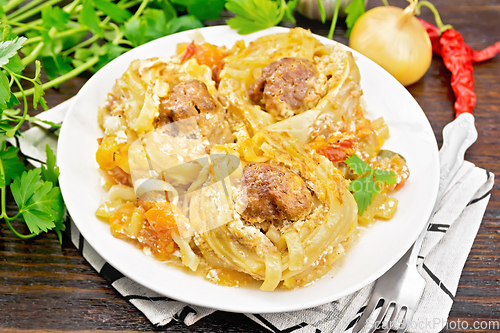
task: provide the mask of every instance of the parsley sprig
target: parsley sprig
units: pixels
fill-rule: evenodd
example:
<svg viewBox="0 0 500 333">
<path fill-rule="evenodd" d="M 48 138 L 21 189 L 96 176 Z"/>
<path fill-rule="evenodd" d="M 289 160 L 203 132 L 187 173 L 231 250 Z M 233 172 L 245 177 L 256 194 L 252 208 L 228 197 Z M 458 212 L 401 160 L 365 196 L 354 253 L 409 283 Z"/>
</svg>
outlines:
<svg viewBox="0 0 500 333">
<path fill-rule="evenodd" d="M 46 89 L 59 86 L 63 82 L 88 70 L 95 71 L 127 50 L 166 35 L 203 26 L 203 21 L 220 18 L 226 0 L 121 0 L 117 1 L 103 0 L 74 0 L 62 6 L 62 0 L 52 0 L 48 1 L 34 0 L 30 2 L 12 0 L 8 2 L 0 0 L 0 30 L 9 31 L 8 36 L 4 35 L 1 41 L 10 42 L 15 36 L 22 36 L 17 41 L 16 46 L 23 46 L 19 49 L 25 56 L 17 63 L 24 67 L 36 60 L 40 61 L 49 81 L 44 83 L 41 88 Z M 34 89 L 27 89 L 23 92 L 28 96 L 38 92 Z M 22 93 L 20 89 L 14 94 L 18 99 Z"/>
<path fill-rule="evenodd" d="M 23 238 L 31 238 L 41 233 L 50 230 L 54 230 L 58 236 L 60 243 L 62 240 L 62 236 L 61 232 L 65 230 L 64 219 L 64 205 L 60 190 L 57 186 L 57 181 L 59 174 L 59 169 L 55 164 L 56 158 L 53 152 L 47 144 L 46 150 L 47 158 L 46 166 L 29 170 L 25 170 L 24 164 L 19 161 L 18 152 L 18 148 L 11 146 L 7 148 L 5 140 L 0 147 L 0 187 L 1 213 L 0 218 L 4 219 L 8 226 L 16 236 Z M 12 195 L 18 207 L 18 212 L 12 216 L 8 216 L 6 208 L 6 195 L 7 187 L 10 187 Z M 31 234 L 20 234 L 10 222 L 20 217 L 27 225 Z"/>
<path fill-rule="evenodd" d="M 16 235 L 22 238 L 29 238 L 53 229 L 61 241 L 61 232 L 64 228 L 63 220 L 64 206 L 57 180 L 59 173 L 53 152 L 47 147 L 47 162 L 43 167 L 33 169 L 24 162 L 19 149 L 6 143 L 7 138 L 21 135 L 20 128 L 26 122 L 41 121 L 35 117 L 29 115 L 28 97 L 32 95 L 32 105 L 35 110 L 40 106 L 47 109 L 43 94 L 46 89 L 59 86 L 63 82 L 88 70 L 95 71 L 127 50 L 166 35 L 203 26 L 203 21 L 220 18 L 226 0 L 72 0 L 68 1 L 56 0 L 44 1 L 0 0 L 0 202 L 1 208 L 0 217 Z M 10 190 L 19 210 L 12 216 L 7 214 L 6 199 Z M 18 218 L 26 223 L 30 233 L 24 234 L 17 231 L 11 222 Z M 32 78 L 22 73 L 28 65 L 36 70 Z M 42 121 L 56 129 L 60 125 L 47 121 Z M 42 83 L 42 73 L 49 81 Z"/>
<path fill-rule="evenodd" d="M 372 202 L 373 197 L 381 191 L 379 184 L 396 184 L 396 176 L 394 172 L 390 171 L 374 169 L 361 159 L 361 158 L 354 154 L 345 160 L 346 165 L 357 175 L 362 176 L 350 182 L 349 189 L 353 194 L 358 206 L 358 214 L 362 215 L 363 213 Z"/>
<path fill-rule="evenodd" d="M 277 25 L 284 19 L 294 23 L 293 11 L 298 3 L 298 0 L 287 1 L 283 0 L 274 1 L 272 0 L 228 0 L 225 6 L 227 10 L 237 15 L 236 16 L 227 20 L 227 24 L 232 28 L 236 30 L 241 34 L 248 34 Z"/>
<path fill-rule="evenodd" d="M 347 28 L 345 35 L 347 37 L 349 37 L 354 24 L 361 15 L 365 13 L 365 0 L 353 0 L 345 9 L 346 16 L 345 20 Z M 339 14 L 340 8 L 340 1 L 336 1 L 332 20 L 328 36 L 328 38 L 332 39 L 336 25 Z"/>
</svg>

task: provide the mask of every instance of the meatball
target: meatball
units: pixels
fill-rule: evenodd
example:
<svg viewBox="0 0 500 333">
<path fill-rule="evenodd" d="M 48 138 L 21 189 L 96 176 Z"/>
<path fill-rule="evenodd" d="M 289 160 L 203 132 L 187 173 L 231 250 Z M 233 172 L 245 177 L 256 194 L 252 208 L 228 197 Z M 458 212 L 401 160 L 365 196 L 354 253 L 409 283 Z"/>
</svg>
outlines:
<svg viewBox="0 0 500 333">
<path fill-rule="evenodd" d="M 161 99 L 159 109 L 158 125 L 161 126 L 171 122 L 172 121 L 176 121 L 196 116 L 200 113 L 210 113 L 216 111 L 216 104 L 213 98 L 210 94 L 205 83 L 198 80 L 188 80 L 180 83 L 174 86 L 167 98 Z"/>
<path fill-rule="evenodd" d="M 278 61 L 272 62 L 264 68 L 258 79 L 249 86 L 249 96 L 252 102 L 262 106 L 266 111 L 275 116 L 285 118 L 292 116 L 308 109 L 312 103 L 316 102 L 320 97 L 315 91 L 313 86 L 319 74 L 315 66 L 311 61 L 301 58 L 284 58 Z"/>
<path fill-rule="evenodd" d="M 242 185 L 244 198 L 247 201 L 245 210 L 241 214 L 242 218 L 250 222 L 257 222 L 283 220 L 299 220 L 304 218 L 310 213 L 312 206 L 312 196 L 305 184 L 302 178 L 285 167 L 263 163 L 251 163 L 246 165 L 243 171 Z"/>
</svg>

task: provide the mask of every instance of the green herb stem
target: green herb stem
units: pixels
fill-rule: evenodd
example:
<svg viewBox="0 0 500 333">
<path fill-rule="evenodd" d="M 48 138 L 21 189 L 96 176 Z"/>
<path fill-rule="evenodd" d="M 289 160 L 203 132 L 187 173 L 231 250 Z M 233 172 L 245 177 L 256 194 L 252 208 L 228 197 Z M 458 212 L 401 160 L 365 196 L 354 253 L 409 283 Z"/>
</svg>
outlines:
<svg viewBox="0 0 500 333">
<path fill-rule="evenodd" d="M 69 79 L 77 76 L 81 73 L 95 65 L 99 60 L 98 56 L 93 56 L 95 57 L 90 58 L 87 62 L 79 66 L 67 73 L 58 77 L 57 78 L 46 83 L 42 84 L 42 89 L 45 90 L 53 87 L 58 85 L 63 82 Z M 29 88 L 31 89 L 24 90 L 24 94 L 27 96 L 34 94 L 34 88 Z M 15 93 L 15 95 L 18 98 L 23 95 L 19 92 Z"/>
<path fill-rule="evenodd" d="M 80 3 L 80 0 L 76 0 L 62 8 L 64 9 L 63 10 L 70 15 L 74 14 L 74 11 Z"/>
<path fill-rule="evenodd" d="M 123 4 L 123 7 L 121 8 L 127 9 L 137 5 L 143 1 L 141 0 L 135 0 L 131 1 L 127 3 Z M 125 0 L 124 2 L 126 2 Z"/>
<path fill-rule="evenodd" d="M 14 22 L 15 22 L 24 20 L 40 12 L 43 8 L 54 5 L 62 1 L 63 0 L 49 0 L 38 6 L 18 16 L 9 19 Z"/>
<path fill-rule="evenodd" d="M 7 187 L 4 186 L 0 187 L 1 192 L 0 196 L 1 204 L 1 213 L 0 217 L 6 219 L 8 218 L 6 211 L 6 207 L 5 192 L 6 188 Z M 2 159 L 0 159 L 0 173 L 5 181 L 6 181 L 6 177 L 3 165 Z"/>
<path fill-rule="evenodd" d="M 32 30 L 45 30 L 45 28 L 41 27 L 37 24 L 34 22 L 27 23 L 19 22 L 13 22 L 6 20 L 5 19 L 2 23 L 13 26 L 17 26 L 19 28 L 16 28 L 12 29 L 13 33 L 17 35 L 20 35 L 19 31 L 23 32 L 31 29 Z"/>
<path fill-rule="evenodd" d="M 142 0 L 140 5 L 136 12 L 134 14 L 131 19 L 138 18 L 142 13 L 146 7 L 148 3 L 149 0 Z M 111 44 L 118 45 L 123 42 L 122 39 L 124 35 L 122 31 L 118 29 L 118 31 L 117 35 Z M 134 1 L 136 5 L 139 1 Z M 127 43 L 125 44 L 132 45 L 132 43 L 131 43 Z M 124 8 L 126 8 L 125 5 Z M 109 19 L 109 18 L 110 17 L 106 18 Z"/>
<path fill-rule="evenodd" d="M 1 212 L 0 218 L 3 218 L 4 220 L 7 224 L 10 230 L 18 237 L 25 239 L 31 238 L 37 235 L 37 234 L 32 233 L 28 235 L 21 234 L 11 225 L 10 221 L 15 219 L 19 217 L 22 211 L 18 211 L 18 213 L 12 217 L 7 216 L 6 205 L 6 186 L 2 186 L 0 189 Z M 0 174 L 3 175 L 3 178 L 6 179 L 5 174 L 5 172 L 2 161 L 0 158 Z"/>
<path fill-rule="evenodd" d="M 387 0 L 381 0 L 384 5 L 385 6 L 389 6 L 389 4 Z"/>
<path fill-rule="evenodd" d="M 43 23 L 43 19 L 37 19 L 29 22 L 29 24 L 25 26 L 21 26 L 12 30 L 14 34 L 15 34 L 19 35 L 32 28 L 32 26 L 39 26 Z M 76 9 L 80 2 L 80 0 L 76 0 L 62 8 L 64 9 L 62 10 L 71 15 L 74 14 L 75 9 Z M 8 24 L 15 25 L 13 24 L 19 25 L 22 23 L 10 22 L 10 20 Z"/>
<path fill-rule="evenodd" d="M 285 0 L 281 0 L 280 11 L 280 13 L 274 24 L 277 25 L 282 21 L 286 10 L 286 2 Z"/>
<path fill-rule="evenodd" d="M 4 218 L 4 219 L 8 226 L 11 231 L 18 237 L 24 239 L 29 239 L 34 237 L 38 235 L 39 234 L 34 233 L 28 234 L 29 235 L 21 234 L 15 230 L 15 229 L 11 224 L 8 218 Z"/>
<path fill-rule="evenodd" d="M 43 22 L 42 19 L 38 19 L 36 20 L 31 21 L 27 24 L 23 24 L 19 22 L 10 22 L 9 20 L 8 24 L 15 25 L 16 25 L 19 27 L 12 29 L 13 34 L 20 35 L 26 31 L 30 30 L 32 26 L 41 26 L 39 25 Z"/>
<path fill-rule="evenodd" d="M 36 60 L 39 55 L 43 50 L 45 46 L 45 43 L 42 41 L 38 43 L 38 44 L 28 56 L 24 57 L 21 61 L 24 66 L 26 66 Z"/>
<path fill-rule="evenodd" d="M 335 7 L 331 25 L 328 35 L 329 40 L 330 39 L 333 39 L 333 37 L 337 21 L 340 8 L 340 1 L 338 0 L 335 3 Z"/>
<path fill-rule="evenodd" d="M 142 0 L 140 5 L 139 7 L 132 17 L 133 18 L 138 18 L 142 13 L 146 7 L 149 1 L 150 0 Z M 281 0 L 283 1 L 285 0 Z"/>
<path fill-rule="evenodd" d="M 19 121 L 14 128 L 9 131 L 14 134 L 12 136 L 16 133 L 24 122 L 28 113 L 28 104 L 26 96 L 27 96 L 23 91 L 22 85 L 21 84 L 19 80 L 15 75 L 15 74 L 8 69 L 3 68 L 7 70 L 20 90 L 20 94 L 22 95 L 16 98 L 22 97 L 24 106 L 24 111 L 22 116 Z"/>
<path fill-rule="evenodd" d="M 438 11 L 434 5 L 428 1 L 423 0 L 425 1 L 421 1 L 417 4 L 416 11 L 417 14 L 420 14 L 420 8 L 423 6 L 429 8 L 434 15 L 435 19 L 436 25 L 439 29 L 441 35 L 444 31 L 445 31 L 454 27 L 450 25 L 444 25 L 441 19 L 440 15 Z"/>
<path fill-rule="evenodd" d="M 7 18 L 12 18 L 17 16 L 25 12 L 43 2 L 45 0 L 33 0 L 21 7 L 17 10 L 7 15 Z"/>
<path fill-rule="evenodd" d="M 81 49 L 89 45 L 90 45 L 99 39 L 99 35 L 95 35 L 88 39 L 87 39 L 80 43 L 73 46 L 62 53 L 63 57 L 65 57 L 76 51 L 76 50 Z"/>
<path fill-rule="evenodd" d="M 23 0 L 9 0 L 6 5 L 3 6 L 4 12 L 6 13 L 10 11 L 16 7 L 23 2 L 25 1 Z"/>
</svg>

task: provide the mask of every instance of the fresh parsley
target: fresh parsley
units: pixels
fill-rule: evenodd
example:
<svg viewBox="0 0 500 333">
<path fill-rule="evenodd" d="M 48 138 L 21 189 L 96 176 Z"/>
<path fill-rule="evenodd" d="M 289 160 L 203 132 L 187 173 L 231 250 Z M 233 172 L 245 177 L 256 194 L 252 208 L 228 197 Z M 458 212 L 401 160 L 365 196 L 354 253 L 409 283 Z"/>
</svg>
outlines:
<svg viewBox="0 0 500 333">
<path fill-rule="evenodd" d="M 347 30 L 345 36 L 349 38 L 352 28 L 359 17 L 365 13 L 365 0 L 354 0 L 347 6 L 345 11 L 347 15 L 345 21 L 347 26 Z"/>
<path fill-rule="evenodd" d="M 354 154 L 345 160 L 346 165 L 358 176 L 360 177 L 350 182 L 349 189 L 353 194 L 358 206 L 358 214 L 362 215 L 363 213 L 372 202 L 373 197 L 381 191 L 379 184 L 383 183 L 386 184 L 396 184 L 396 176 L 394 172 L 390 171 L 374 169 L 361 159 L 361 158 Z"/>
<path fill-rule="evenodd" d="M 241 34 L 248 34 L 277 25 L 285 18 L 293 23 L 295 23 L 292 13 L 298 1 L 295 0 L 286 2 L 285 0 L 280 0 L 276 1 L 270 0 L 228 0 L 226 3 L 225 8 L 236 15 L 236 16 L 227 20 L 227 24 L 232 28 L 236 30 Z"/>
<path fill-rule="evenodd" d="M 56 185 L 59 174 L 58 168 L 55 164 L 55 157 L 51 149 L 47 145 L 47 162 L 46 167 L 25 170 L 24 164 L 19 161 L 18 152 L 18 148 L 14 147 L 7 147 L 4 140 L 0 150 L 0 168 L 1 218 L 6 222 L 9 227 L 18 237 L 25 238 L 30 238 L 49 230 L 54 230 L 58 236 L 59 241 L 63 241 L 61 232 L 65 230 L 64 219 L 64 205 L 60 190 Z M 18 212 L 13 216 L 8 215 L 6 209 L 6 195 L 7 187 L 10 187 L 12 195 L 18 207 Z M 21 218 L 27 225 L 31 234 L 21 234 L 12 226 L 11 221 L 17 218 Z"/>
<path fill-rule="evenodd" d="M 346 21 L 347 30 L 345 34 L 346 37 L 349 37 L 351 31 L 354 24 L 361 15 L 365 13 L 365 0 L 353 0 L 345 9 L 346 14 L 345 23 Z M 336 1 L 333 16 L 329 33 L 328 38 L 332 39 L 336 25 L 340 9 L 340 1 Z"/>
<path fill-rule="evenodd" d="M 18 148 L 6 145 L 6 138 L 22 135 L 20 129 L 24 122 L 41 121 L 28 114 L 29 108 L 28 97 L 32 96 L 32 105 L 35 110 L 40 106 L 47 109 L 43 95 L 45 89 L 56 87 L 67 80 L 87 71 L 95 71 L 123 53 L 132 48 L 166 35 L 203 26 L 203 21 L 219 18 L 224 7 L 225 0 L 103 0 L 56 0 L 46 1 L 0 0 L 0 176 L 1 208 L 0 217 L 16 235 L 22 238 L 29 238 L 50 230 L 55 231 L 61 241 L 61 232 L 64 228 L 63 220 L 64 206 L 57 182 L 59 174 L 54 153 L 47 147 L 47 163 L 35 170 L 24 163 Z M 6 198 L 9 189 L 18 207 L 18 212 L 12 216 L 7 215 Z M 22 234 L 14 229 L 10 222 L 18 218 L 26 222 L 31 234 Z M 33 78 L 23 75 L 24 69 L 29 65 L 36 69 Z M 55 129 L 61 125 L 47 121 L 42 121 Z M 42 83 L 41 78 L 44 73 L 49 81 Z"/>
</svg>

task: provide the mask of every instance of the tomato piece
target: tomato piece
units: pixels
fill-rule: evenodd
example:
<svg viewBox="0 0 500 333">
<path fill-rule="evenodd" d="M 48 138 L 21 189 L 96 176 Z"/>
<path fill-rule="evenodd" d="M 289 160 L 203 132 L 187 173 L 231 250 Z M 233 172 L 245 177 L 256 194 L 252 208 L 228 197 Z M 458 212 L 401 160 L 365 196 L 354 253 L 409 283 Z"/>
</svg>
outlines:
<svg viewBox="0 0 500 333">
<path fill-rule="evenodd" d="M 192 41 L 185 49 L 182 54 L 181 59 L 181 63 L 186 61 L 193 57 L 196 59 L 199 65 L 205 65 L 211 68 L 213 77 L 213 78 L 217 83 L 219 80 L 219 75 L 224 65 L 224 61 L 223 60 L 226 55 L 223 50 L 215 45 L 207 43 L 200 44 L 196 44 Z"/>
<path fill-rule="evenodd" d="M 355 150 L 357 146 L 357 142 L 356 138 L 354 134 L 344 133 L 336 133 L 330 137 L 326 143 L 320 144 L 316 143 L 314 149 L 320 154 L 324 156 L 329 159 L 332 163 L 337 164 L 343 162 L 350 156 L 355 153 Z"/>
</svg>

